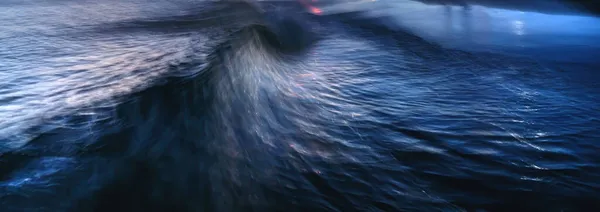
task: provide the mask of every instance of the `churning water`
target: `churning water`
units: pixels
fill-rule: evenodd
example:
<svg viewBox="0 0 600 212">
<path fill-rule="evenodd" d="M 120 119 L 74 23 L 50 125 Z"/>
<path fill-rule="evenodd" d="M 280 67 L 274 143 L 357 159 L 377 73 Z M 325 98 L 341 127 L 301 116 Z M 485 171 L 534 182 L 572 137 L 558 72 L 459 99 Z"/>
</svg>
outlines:
<svg viewBox="0 0 600 212">
<path fill-rule="evenodd" d="M 590 59 L 598 50 L 593 41 L 599 33 L 588 25 L 576 25 L 587 32 L 561 34 L 561 39 L 527 30 L 527 22 L 510 22 L 508 34 L 481 41 L 472 37 L 503 34 L 503 26 L 468 31 L 469 38 L 453 35 L 466 32 L 452 23 L 446 31 L 432 25 L 435 12 L 425 13 L 427 6 L 399 7 L 420 13 L 402 13 L 393 19 L 363 18 L 348 19 L 338 15 L 312 16 L 299 13 L 296 6 L 264 6 L 271 15 L 265 16 L 247 4 L 176 0 L 40 1 L 4 0 L 0 6 L 0 211 L 466 211 L 546 210 L 567 211 L 600 209 L 600 89 L 599 62 Z M 515 51 L 505 45 L 525 36 L 524 44 L 555 40 L 567 47 L 561 61 L 548 49 Z M 483 9 L 473 9 L 474 17 L 483 17 Z M 583 23 L 599 23 L 596 19 L 583 17 Z M 568 23 L 582 23 L 573 17 Z M 391 21 L 402 27 L 389 27 Z"/>
</svg>

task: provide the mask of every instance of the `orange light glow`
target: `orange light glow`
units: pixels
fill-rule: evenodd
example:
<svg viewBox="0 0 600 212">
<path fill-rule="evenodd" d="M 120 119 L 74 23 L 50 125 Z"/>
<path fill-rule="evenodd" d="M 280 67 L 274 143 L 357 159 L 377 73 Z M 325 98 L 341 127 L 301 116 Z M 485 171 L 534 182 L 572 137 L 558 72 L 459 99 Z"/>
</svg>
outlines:
<svg viewBox="0 0 600 212">
<path fill-rule="evenodd" d="M 311 11 L 313 14 L 317 14 L 318 15 L 322 13 L 321 9 L 320 9 L 316 7 L 311 7 Z"/>
<path fill-rule="evenodd" d="M 300 3 L 309 9 L 312 14 L 318 15 L 322 14 L 322 10 L 316 7 L 311 5 L 311 4 L 306 1 L 308 0 L 299 0 Z M 317 2 L 317 0 L 312 0 L 312 2 Z"/>
</svg>

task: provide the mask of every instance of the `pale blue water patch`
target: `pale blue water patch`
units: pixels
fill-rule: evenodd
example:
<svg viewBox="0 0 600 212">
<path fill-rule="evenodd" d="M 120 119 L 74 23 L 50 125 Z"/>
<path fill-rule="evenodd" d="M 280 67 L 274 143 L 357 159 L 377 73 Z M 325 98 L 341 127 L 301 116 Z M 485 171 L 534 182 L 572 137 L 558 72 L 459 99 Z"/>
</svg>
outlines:
<svg viewBox="0 0 600 212">
<path fill-rule="evenodd" d="M 459 6 L 429 5 L 412 1 L 381 1 L 389 8 L 371 11 L 370 14 L 376 16 L 386 16 L 392 18 L 399 27 L 407 29 L 411 32 L 447 47 L 467 50 L 505 53 L 529 56 L 541 59 L 548 60 L 595 62 L 596 55 L 600 55 L 600 18 L 591 16 L 550 14 L 491 8 L 482 6 L 463 7 Z"/>
</svg>

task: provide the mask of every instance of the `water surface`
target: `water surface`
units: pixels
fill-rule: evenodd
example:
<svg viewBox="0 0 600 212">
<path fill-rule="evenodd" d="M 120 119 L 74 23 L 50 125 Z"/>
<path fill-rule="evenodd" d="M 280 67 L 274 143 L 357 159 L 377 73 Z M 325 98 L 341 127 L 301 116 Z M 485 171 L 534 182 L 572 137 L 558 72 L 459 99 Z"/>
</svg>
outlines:
<svg viewBox="0 0 600 212">
<path fill-rule="evenodd" d="M 475 7 L 468 10 L 456 7 L 426 6 L 419 3 L 396 3 L 388 8 L 407 11 L 394 13 L 375 9 L 354 20 L 324 14 L 317 17 L 299 13 L 296 6 L 264 6 L 276 16 L 293 16 L 307 28 L 303 31 L 317 39 L 301 51 L 289 52 L 273 45 L 269 30 L 253 24 L 265 22 L 255 9 L 245 4 L 182 1 L 3 1 L 0 5 L 0 98 L 0 211 L 102 211 L 106 210 L 195 211 L 482 211 L 529 210 L 570 211 L 599 208 L 600 171 L 599 144 L 600 108 L 599 63 L 593 60 L 598 50 L 598 18 L 539 14 Z"/>
</svg>

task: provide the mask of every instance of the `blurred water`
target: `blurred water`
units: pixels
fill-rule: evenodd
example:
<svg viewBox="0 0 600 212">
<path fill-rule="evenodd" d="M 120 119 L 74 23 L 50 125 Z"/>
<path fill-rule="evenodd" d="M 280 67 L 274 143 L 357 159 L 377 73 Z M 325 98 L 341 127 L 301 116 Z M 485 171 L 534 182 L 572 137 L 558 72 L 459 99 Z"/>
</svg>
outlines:
<svg viewBox="0 0 600 212">
<path fill-rule="evenodd" d="M 466 6 L 427 4 L 416 1 L 393 1 L 379 0 L 377 1 L 356 1 L 346 4 L 335 4 L 324 7 L 323 12 L 327 14 L 356 11 L 365 11 L 364 16 L 373 17 L 385 17 L 393 27 L 408 31 L 445 47 L 472 51 L 500 53 L 532 57 L 538 60 L 589 63 L 596 63 L 596 55 L 600 54 L 600 45 L 597 41 L 600 36 L 600 18 L 576 13 L 561 14 L 552 11 L 564 9 L 557 3 L 552 7 L 544 5 L 550 13 L 501 9 L 475 5 Z"/>
<path fill-rule="evenodd" d="M 456 6 L 428 6 L 418 3 L 406 1 L 407 2 L 396 2 L 397 6 L 387 11 L 381 11 L 392 15 L 403 26 L 421 36 L 441 42 L 444 46 L 479 51 L 490 51 L 498 53 L 506 53 L 527 56 L 554 61 L 571 61 L 596 63 L 596 55 L 600 54 L 600 44 L 596 41 L 600 36 L 600 19 L 596 17 L 577 15 L 543 14 L 543 13 L 490 8 L 479 6 L 460 7 Z"/>
<path fill-rule="evenodd" d="M 302 51 L 290 53 L 273 46 L 269 31 L 253 24 L 266 21 L 248 4 L 186 1 L 62 1 L 3 1 L 0 5 L 0 112 L 0 211 L 103 211 L 107 210 L 194 211 L 483 211 L 526 210 L 573 211 L 599 208 L 600 166 L 599 150 L 600 100 L 596 57 L 598 53 L 600 32 L 597 18 L 533 13 L 476 7 L 466 8 L 425 5 L 413 2 L 367 2 L 351 6 L 367 10 L 350 20 L 334 12 L 335 6 L 323 7 L 319 17 L 300 14 L 300 6 L 264 5 L 265 11 L 298 19 L 319 39 Z"/>
</svg>

